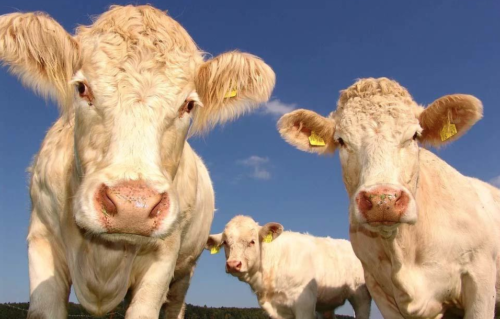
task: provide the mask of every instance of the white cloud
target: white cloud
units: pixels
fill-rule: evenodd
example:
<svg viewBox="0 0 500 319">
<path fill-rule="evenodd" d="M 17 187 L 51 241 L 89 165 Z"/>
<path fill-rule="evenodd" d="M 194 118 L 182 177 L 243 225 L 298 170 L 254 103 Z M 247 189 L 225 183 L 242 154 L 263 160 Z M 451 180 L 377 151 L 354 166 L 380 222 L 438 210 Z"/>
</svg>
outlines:
<svg viewBox="0 0 500 319">
<path fill-rule="evenodd" d="M 250 167 L 253 169 L 252 173 L 247 176 L 260 180 L 267 180 L 271 178 L 271 174 L 266 166 L 269 162 L 269 158 L 265 157 L 261 157 L 254 155 L 242 160 L 238 160 L 237 163 L 244 166 Z"/>
<path fill-rule="evenodd" d="M 490 183 L 495 186 L 498 187 L 500 187 L 500 176 L 498 176 L 490 180 Z"/>
<path fill-rule="evenodd" d="M 279 117 L 296 109 L 296 104 L 288 104 L 284 103 L 277 99 L 268 102 L 264 104 L 264 108 L 262 109 L 262 113 L 264 114 L 268 114 L 277 117 Z"/>
</svg>

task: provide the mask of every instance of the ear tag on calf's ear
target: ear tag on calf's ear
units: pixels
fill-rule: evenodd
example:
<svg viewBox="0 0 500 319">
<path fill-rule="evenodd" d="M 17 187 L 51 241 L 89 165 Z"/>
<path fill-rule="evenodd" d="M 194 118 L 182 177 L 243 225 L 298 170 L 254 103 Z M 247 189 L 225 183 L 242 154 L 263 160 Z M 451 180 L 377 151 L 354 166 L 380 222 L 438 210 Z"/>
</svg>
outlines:
<svg viewBox="0 0 500 319">
<path fill-rule="evenodd" d="M 214 246 L 210 249 L 210 253 L 212 254 L 216 254 L 219 253 L 220 249 L 220 247 L 218 246 Z"/>
<path fill-rule="evenodd" d="M 448 118 L 446 123 L 442 129 L 440 133 L 441 140 L 444 141 L 445 141 L 457 134 L 457 132 L 456 125 L 451 123 L 450 116 L 450 114 L 448 114 Z"/>
<path fill-rule="evenodd" d="M 227 98 L 231 98 L 236 96 L 237 95 L 237 91 L 236 89 L 232 89 L 232 90 L 227 93 L 226 93 L 224 97 Z"/>
<path fill-rule="evenodd" d="M 311 135 L 309 137 L 309 142 L 311 146 L 324 146 L 326 145 L 324 140 L 313 131 L 311 131 Z"/>
<path fill-rule="evenodd" d="M 270 231 L 270 233 L 264 237 L 263 242 L 267 243 L 271 243 L 273 239 L 273 235 Z"/>
</svg>

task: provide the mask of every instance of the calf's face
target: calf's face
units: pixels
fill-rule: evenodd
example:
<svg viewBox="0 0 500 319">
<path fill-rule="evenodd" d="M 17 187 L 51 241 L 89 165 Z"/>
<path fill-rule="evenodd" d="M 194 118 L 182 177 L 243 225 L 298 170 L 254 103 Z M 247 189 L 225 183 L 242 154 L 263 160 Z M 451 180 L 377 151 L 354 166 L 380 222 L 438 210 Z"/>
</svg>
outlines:
<svg viewBox="0 0 500 319">
<path fill-rule="evenodd" d="M 215 248 L 224 247 L 226 259 L 226 272 L 236 277 L 240 277 L 257 272 L 260 267 L 262 245 L 266 245 L 271 241 L 278 237 L 283 231 L 283 226 L 277 223 L 268 223 L 263 226 L 259 226 L 252 218 L 245 216 L 235 216 L 226 226 L 223 233 L 210 235 L 207 241 L 206 248 L 208 250 Z"/>
<path fill-rule="evenodd" d="M 370 230 L 389 235 L 402 223 L 414 224 L 417 220 L 417 207 L 415 199 L 417 195 L 419 171 L 419 143 L 425 143 L 437 146 L 457 138 L 472 126 L 482 115 L 482 106 L 479 100 L 469 95 L 451 95 L 440 98 L 425 109 L 414 102 L 407 90 L 394 81 L 384 78 L 378 79 L 362 79 L 346 90 L 342 91 L 336 111 L 326 118 L 308 110 L 298 110 L 285 115 L 279 120 L 278 127 L 284 139 L 301 150 L 323 154 L 332 153 L 338 148 L 342 169 L 344 183 L 350 198 L 350 215 L 351 223 L 364 225 Z M 311 135 L 318 136 L 324 142 L 318 144 L 309 140 Z"/>
<path fill-rule="evenodd" d="M 110 234 L 128 234 L 162 238 L 170 232 L 179 216 L 179 197 L 191 195 L 177 193 L 174 186 L 177 172 L 184 168 L 179 166 L 188 135 L 206 131 L 214 125 L 234 118 L 269 98 L 275 81 L 274 73 L 262 60 L 249 54 L 234 52 L 225 53 L 206 62 L 194 42 L 182 27 L 163 12 L 149 6 L 117 6 L 100 16 L 90 27 L 80 26 L 73 38 L 56 22 L 44 14 L 12 14 L 0 18 L 0 59 L 11 65 L 11 70 L 39 92 L 54 97 L 60 104 L 62 116 L 74 132 L 74 171 L 71 182 L 73 190 L 72 207 L 76 223 L 87 232 L 113 238 Z M 196 185 L 196 177 L 191 182 Z"/>
</svg>

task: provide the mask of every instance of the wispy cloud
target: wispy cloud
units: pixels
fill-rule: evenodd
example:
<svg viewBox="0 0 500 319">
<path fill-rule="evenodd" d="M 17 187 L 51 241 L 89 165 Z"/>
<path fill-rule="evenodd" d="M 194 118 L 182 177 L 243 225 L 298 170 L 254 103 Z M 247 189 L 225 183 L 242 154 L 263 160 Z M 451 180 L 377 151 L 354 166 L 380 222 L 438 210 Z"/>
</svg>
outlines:
<svg viewBox="0 0 500 319">
<path fill-rule="evenodd" d="M 490 180 L 490 183 L 495 186 L 498 187 L 500 187 L 500 176 L 498 176 Z"/>
<path fill-rule="evenodd" d="M 282 102 L 278 99 L 274 99 L 264 104 L 264 108 L 262 109 L 262 113 L 264 114 L 268 114 L 277 117 L 279 117 L 296 109 L 296 104 L 287 104 Z"/>
<path fill-rule="evenodd" d="M 237 160 L 237 164 L 245 166 L 252 168 L 252 172 L 248 176 L 255 179 L 262 180 L 267 180 L 271 178 L 271 174 L 267 167 L 269 163 L 269 158 L 265 157 L 261 157 L 253 155 L 243 160 Z"/>
</svg>

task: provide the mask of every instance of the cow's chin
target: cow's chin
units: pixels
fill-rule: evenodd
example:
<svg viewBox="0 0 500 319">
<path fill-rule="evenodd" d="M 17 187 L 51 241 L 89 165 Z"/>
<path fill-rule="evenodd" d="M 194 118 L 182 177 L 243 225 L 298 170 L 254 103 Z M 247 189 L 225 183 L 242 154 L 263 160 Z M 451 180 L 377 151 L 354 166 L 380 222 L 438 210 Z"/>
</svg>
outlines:
<svg viewBox="0 0 500 319">
<path fill-rule="evenodd" d="M 157 238 L 138 235 L 131 234 L 109 233 L 93 234 L 87 233 L 87 237 L 91 237 L 93 239 L 97 239 L 97 240 L 115 244 L 137 246 L 147 246 L 158 245 L 162 240 L 161 238 Z"/>
<path fill-rule="evenodd" d="M 409 203 L 408 207 L 402 215 L 398 221 L 387 221 L 383 220 L 371 221 L 366 218 L 358 209 L 355 205 L 350 205 L 350 209 L 354 218 L 354 222 L 359 225 L 372 232 L 378 233 L 385 238 L 389 238 L 395 235 L 397 230 L 401 225 L 405 224 L 412 225 L 416 223 L 418 219 L 417 208 L 415 200 L 412 198 Z"/>
</svg>

